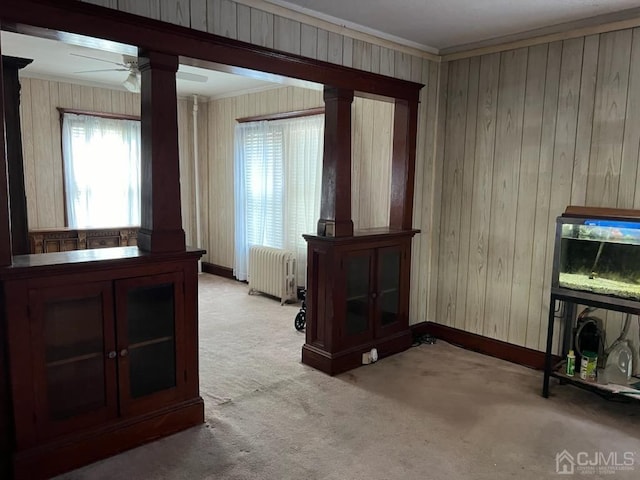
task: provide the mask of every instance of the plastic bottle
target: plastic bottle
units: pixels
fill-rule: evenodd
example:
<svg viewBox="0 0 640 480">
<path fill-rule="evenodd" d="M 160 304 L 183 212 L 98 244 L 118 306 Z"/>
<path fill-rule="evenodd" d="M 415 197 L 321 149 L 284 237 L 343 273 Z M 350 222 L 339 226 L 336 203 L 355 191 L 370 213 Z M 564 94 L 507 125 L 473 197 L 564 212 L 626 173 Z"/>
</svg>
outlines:
<svg viewBox="0 0 640 480">
<path fill-rule="evenodd" d="M 572 377 L 574 376 L 575 372 L 575 355 L 573 350 L 569 350 L 569 352 L 567 356 L 566 367 L 566 375 Z"/>
</svg>

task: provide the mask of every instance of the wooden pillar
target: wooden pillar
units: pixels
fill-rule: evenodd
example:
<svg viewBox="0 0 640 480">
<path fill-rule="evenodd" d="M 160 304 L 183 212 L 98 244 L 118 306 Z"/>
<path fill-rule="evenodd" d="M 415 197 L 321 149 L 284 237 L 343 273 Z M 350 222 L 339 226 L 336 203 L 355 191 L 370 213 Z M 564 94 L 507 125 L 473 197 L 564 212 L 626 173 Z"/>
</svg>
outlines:
<svg viewBox="0 0 640 480">
<path fill-rule="evenodd" d="M 353 236 L 353 222 L 351 216 L 351 106 L 354 94 L 353 90 L 342 89 L 325 86 L 324 91 L 325 113 L 324 148 L 323 159 L 321 211 L 317 232 L 318 236 L 336 237 Z"/>
<path fill-rule="evenodd" d="M 3 82 L 0 82 L 0 112 L 3 112 L 0 116 L 0 266 L 7 266 L 12 264 L 11 234 L 8 181 L 8 171 L 7 167 L 8 163 L 5 138 L 5 124 Z M 0 78 L 3 78 L 3 69 L 2 62 L 0 62 Z M 1 44 L 0 46 L 0 55 L 1 53 Z"/>
<path fill-rule="evenodd" d="M 414 186 L 418 104 L 417 100 L 411 101 L 396 99 L 395 104 L 394 119 L 392 163 L 391 198 L 390 203 L 390 228 L 407 230 L 412 228 L 412 218 Z"/>
<path fill-rule="evenodd" d="M 4 110 L 6 126 L 6 148 L 11 225 L 12 255 L 30 254 L 28 234 L 27 203 L 25 189 L 20 116 L 20 87 L 18 71 L 30 64 L 33 60 L 2 55 L 4 92 Z"/>
<path fill-rule="evenodd" d="M 185 251 L 185 235 L 182 225 L 181 216 L 177 114 L 176 75 L 178 60 L 176 56 L 155 52 L 145 52 L 140 54 L 139 65 L 141 76 L 141 226 L 138 235 L 138 245 L 141 250 L 153 252 Z"/>
</svg>

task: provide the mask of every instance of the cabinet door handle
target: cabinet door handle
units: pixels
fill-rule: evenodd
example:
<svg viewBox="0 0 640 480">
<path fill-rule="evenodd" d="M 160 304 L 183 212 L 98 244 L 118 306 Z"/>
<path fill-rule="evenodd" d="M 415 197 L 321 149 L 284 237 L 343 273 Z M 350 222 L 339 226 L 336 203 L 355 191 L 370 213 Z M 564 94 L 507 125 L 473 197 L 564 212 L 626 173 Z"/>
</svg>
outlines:
<svg viewBox="0 0 640 480">
<path fill-rule="evenodd" d="M 107 355 L 108 359 L 112 359 L 116 358 L 117 354 L 117 352 L 115 351 L 109 351 Z"/>
<path fill-rule="evenodd" d="M 129 350 L 125 348 L 120 351 L 120 355 L 121 357 L 125 357 L 127 356 L 129 352 L 127 351 Z"/>
<path fill-rule="evenodd" d="M 376 292 L 372 292 L 371 295 L 372 298 L 375 299 L 377 298 L 377 294 Z"/>
</svg>

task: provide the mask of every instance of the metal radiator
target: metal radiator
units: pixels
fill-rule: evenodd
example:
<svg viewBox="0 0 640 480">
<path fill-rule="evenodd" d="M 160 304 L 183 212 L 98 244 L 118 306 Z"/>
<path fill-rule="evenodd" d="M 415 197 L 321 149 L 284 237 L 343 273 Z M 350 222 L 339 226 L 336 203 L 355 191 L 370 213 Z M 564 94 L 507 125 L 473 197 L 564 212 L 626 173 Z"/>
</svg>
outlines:
<svg viewBox="0 0 640 480">
<path fill-rule="evenodd" d="M 288 301 L 297 300 L 296 265 L 295 255 L 291 252 L 276 248 L 260 246 L 252 246 L 249 251 L 248 274 L 249 294 L 256 292 L 262 292 L 280 298 L 282 304 Z"/>
</svg>

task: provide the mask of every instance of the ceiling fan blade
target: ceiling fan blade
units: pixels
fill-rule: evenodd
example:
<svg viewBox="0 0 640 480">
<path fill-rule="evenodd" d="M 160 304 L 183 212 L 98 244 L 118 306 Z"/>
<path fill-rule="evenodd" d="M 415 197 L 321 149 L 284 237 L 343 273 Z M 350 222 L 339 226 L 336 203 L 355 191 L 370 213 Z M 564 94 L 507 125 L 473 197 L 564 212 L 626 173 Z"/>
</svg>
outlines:
<svg viewBox="0 0 640 480">
<path fill-rule="evenodd" d="M 202 75 L 185 72 L 178 71 L 176 74 L 176 78 L 178 79 L 199 82 L 205 82 L 209 79 L 206 76 Z"/>
<path fill-rule="evenodd" d="M 86 58 L 111 64 L 123 67 L 128 67 L 125 64 L 112 61 L 108 60 L 101 59 L 96 57 L 89 56 L 75 53 L 70 53 L 70 55 Z"/>
<path fill-rule="evenodd" d="M 75 74 L 88 73 L 107 72 L 115 71 L 119 72 L 124 71 L 128 71 L 130 70 L 123 68 L 119 68 L 121 69 L 106 69 L 92 70 L 80 71 L 74 72 Z"/>
</svg>

